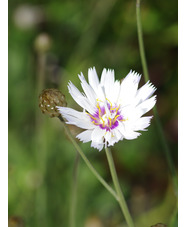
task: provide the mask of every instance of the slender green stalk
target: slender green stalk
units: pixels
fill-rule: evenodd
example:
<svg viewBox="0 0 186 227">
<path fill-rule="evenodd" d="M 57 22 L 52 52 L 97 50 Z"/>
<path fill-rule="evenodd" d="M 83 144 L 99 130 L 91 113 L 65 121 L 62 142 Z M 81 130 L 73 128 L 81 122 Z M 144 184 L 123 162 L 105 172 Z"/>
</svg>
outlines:
<svg viewBox="0 0 186 227">
<path fill-rule="evenodd" d="M 112 154 L 109 148 L 106 147 L 105 149 L 107 158 L 109 165 L 109 166 L 111 173 L 112 178 L 115 188 L 116 191 L 119 198 L 118 203 L 119 201 L 120 206 L 127 223 L 129 227 L 134 227 L 134 224 L 126 203 L 125 199 L 120 186 L 118 178 L 115 167 L 113 159 Z"/>
<path fill-rule="evenodd" d="M 165 155 L 169 168 L 170 174 L 171 174 L 175 190 L 177 193 L 177 180 L 176 173 L 172 158 L 171 156 L 169 147 L 165 138 L 165 136 L 163 130 L 162 125 L 159 118 L 158 112 L 156 106 L 153 109 L 157 126 L 158 131 Z M 142 65 L 144 75 L 146 83 L 149 79 L 149 76 L 147 64 L 145 55 L 145 51 L 144 46 L 142 29 L 140 11 L 140 0 L 136 0 L 136 11 L 137 27 L 138 35 L 139 47 Z"/>
<path fill-rule="evenodd" d="M 137 26 L 138 37 L 139 45 L 140 55 L 142 64 L 143 72 L 145 79 L 145 81 L 148 81 L 149 80 L 149 76 L 148 71 L 146 59 L 144 47 L 143 36 L 141 21 L 140 10 L 140 0 L 136 0 L 136 10 Z"/>
<path fill-rule="evenodd" d="M 78 152 L 82 158 L 85 162 L 86 164 L 94 175 L 107 190 L 111 193 L 114 198 L 118 201 L 118 197 L 116 193 L 108 184 L 99 174 L 92 165 L 83 152 L 80 147 L 75 140 L 72 135 L 70 131 L 65 123 L 61 117 L 58 118 L 62 121 L 64 127 L 67 134 L 67 135 Z"/>
<path fill-rule="evenodd" d="M 75 213 L 76 209 L 77 191 L 77 178 L 78 174 L 79 158 L 79 154 L 78 151 L 76 154 L 76 158 L 75 159 L 73 171 L 72 186 L 71 200 L 70 205 L 70 213 L 69 226 L 71 227 L 75 227 L 75 215 L 76 217 Z"/>
<path fill-rule="evenodd" d="M 36 121 L 35 132 L 35 149 L 36 167 L 41 175 L 41 176 L 44 180 L 46 176 L 47 164 L 47 151 L 46 136 L 45 125 L 41 116 L 39 108 L 36 108 L 35 117 Z M 36 191 L 35 204 L 35 208 L 36 216 L 35 214 L 37 225 L 35 226 L 39 226 L 43 225 L 47 227 L 48 225 L 48 220 L 49 216 L 47 214 L 47 189 L 45 179 L 38 189 Z M 38 95 L 43 88 L 44 87 L 45 79 L 45 74 L 44 74 L 46 63 L 46 53 L 41 53 L 37 52 L 38 56 L 37 63 L 38 61 L 37 78 L 37 84 L 36 95 L 38 98 Z"/>
</svg>

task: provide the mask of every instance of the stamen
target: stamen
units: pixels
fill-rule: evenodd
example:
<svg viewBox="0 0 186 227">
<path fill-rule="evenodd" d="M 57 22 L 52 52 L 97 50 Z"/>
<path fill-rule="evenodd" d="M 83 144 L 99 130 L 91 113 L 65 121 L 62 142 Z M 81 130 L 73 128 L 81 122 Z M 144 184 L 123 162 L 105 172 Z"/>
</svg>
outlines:
<svg viewBox="0 0 186 227">
<path fill-rule="evenodd" d="M 106 99 L 110 104 L 110 110 L 112 110 L 112 104 L 110 100 L 106 98 Z"/>
<path fill-rule="evenodd" d="M 112 120 L 109 116 L 108 120 L 109 118 L 109 126 L 111 127 L 112 124 Z"/>
<path fill-rule="evenodd" d="M 117 113 L 120 107 L 120 104 L 119 106 L 111 109 L 112 110 L 116 110 L 116 114 Z"/>
<path fill-rule="evenodd" d="M 91 122 L 96 125 L 100 125 L 100 123 L 97 123 L 94 121 Z"/>
<path fill-rule="evenodd" d="M 92 119 L 97 120 L 97 119 L 87 112 L 85 113 L 88 114 Z"/>
<path fill-rule="evenodd" d="M 108 117 L 109 115 L 110 117 L 110 110 L 109 110 L 106 102 L 103 103 L 105 110 L 105 111 Z"/>
<path fill-rule="evenodd" d="M 115 123 L 118 117 L 120 117 L 120 115 L 116 115 L 113 120 L 113 125 Z"/>
<path fill-rule="evenodd" d="M 116 108 L 116 111 L 117 113 L 120 107 L 120 105 Z"/>
<path fill-rule="evenodd" d="M 99 111 L 99 117 L 104 123 L 104 119 L 103 121 L 101 114 L 101 109 L 99 105 L 97 103 L 97 107 Z"/>
<path fill-rule="evenodd" d="M 122 119 L 119 121 L 127 121 L 129 119 L 127 118 L 126 119 Z"/>
<path fill-rule="evenodd" d="M 113 107 L 112 102 L 108 99 L 107 98 L 103 101 L 98 99 L 96 99 L 97 103 L 97 113 L 96 113 L 93 115 L 92 115 L 87 112 L 86 112 L 90 117 L 92 119 L 92 123 L 97 126 L 101 127 L 101 128 L 111 132 L 112 134 L 112 129 L 116 127 L 117 127 L 118 123 L 117 121 L 125 121 L 129 119 L 123 119 L 123 118 L 120 113 L 119 108 L 120 110 L 120 104 L 119 106 Z M 115 137 L 113 136 L 115 135 L 111 134 L 112 137 Z M 101 103 L 103 104 L 99 105 L 101 101 Z M 113 105 L 115 106 L 115 104 Z"/>
<path fill-rule="evenodd" d="M 98 99 L 95 100 L 98 102 L 104 102 L 102 100 Z"/>
<path fill-rule="evenodd" d="M 114 119 L 116 119 L 121 115 L 116 115 Z"/>
</svg>

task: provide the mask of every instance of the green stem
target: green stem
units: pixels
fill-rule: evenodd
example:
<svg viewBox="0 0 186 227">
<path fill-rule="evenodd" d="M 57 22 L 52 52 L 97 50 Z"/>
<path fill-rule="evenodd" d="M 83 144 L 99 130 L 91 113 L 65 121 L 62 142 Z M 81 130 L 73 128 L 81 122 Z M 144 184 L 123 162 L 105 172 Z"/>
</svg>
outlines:
<svg viewBox="0 0 186 227">
<path fill-rule="evenodd" d="M 46 177 L 47 163 L 47 147 L 46 140 L 47 142 L 46 135 L 45 124 L 44 124 L 39 108 L 36 108 L 35 119 L 36 119 L 35 130 L 35 152 L 36 162 L 37 168 L 43 179 Z M 39 226 L 43 225 L 47 227 L 48 225 L 48 221 L 49 217 L 47 214 L 47 189 L 45 180 L 44 180 L 42 184 L 40 186 L 36 191 L 36 200 L 35 204 L 36 216 L 35 214 L 37 224 L 35 226 Z M 37 60 L 38 64 L 37 73 L 37 81 L 36 96 L 37 98 L 40 92 L 44 87 L 45 79 L 45 77 L 46 57 L 46 53 L 41 53 L 37 52 L 38 56 Z"/>
<path fill-rule="evenodd" d="M 157 126 L 158 131 L 165 155 L 169 168 L 170 173 L 172 177 L 173 182 L 176 193 L 177 193 L 177 180 L 175 168 L 173 162 L 168 144 L 167 143 L 163 130 L 162 125 L 159 118 L 158 112 L 156 106 L 153 109 L 154 114 Z M 149 79 L 149 76 L 147 64 L 145 54 L 144 46 L 142 29 L 140 11 L 140 0 L 136 0 L 136 10 L 137 28 L 138 35 L 139 47 L 140 53 L 142 66 L 145 79 L 146 83 Z"/>
<path fill-rule="evenodd" d="M 146 59 L 144 47 L 143 36 L 141 21 L 140 10 L 140 0 L 136 0 L 136 10 L 137 26 L 138 37 L 139 45 L 140 55 L 142 64 L 143 72 L 145 79 L 146 83 L 149 79 L 149 76 L 148 71 Z"/>
<path fill-rule="evenodd" d="M 67 135 L 78 152 L 82 158 L 85 162 L 86 164 L 94 175 L 107 190 L 111 193 L 114 198 L 118 201 L 118 197 L 116 193 L 107 183 L 99 174 L 92 165 L 83 152 L 80 147 L 75 140 L 72 135 L 70 131 L 65 123 L 61 117 L 58 118 L 62 121 L 64 127 L 67 134 Z"/>
<path fill-rule="evenodd" d="M 76 209 L 77 191 L 77 178 L 78 174 L 79 158 L 79 154 L 77 151 L 76 155 L 73 171 L 72 188 L 71 198 L 70 209 L 70 213 L 69 226 L 71 227 L 75 227 L 75 215 L 76 217 L 75 213 Z"/>
<path fill-rule="evenodd" d="M 107 158 L 109 165 L 109 166 L 111 173 L 112 178 L 115 188 L 116 191 L 119 198 L 119 200 L 118 201 L 124 216 L 129 227 L 134 227 L 134 224 L 126 203 L 125 199 L 120 186 L 118 178 L 115 167 L 113 159 L 112 154 L 109 148 L 106 147 L 105 149 Z"/>
</svg>

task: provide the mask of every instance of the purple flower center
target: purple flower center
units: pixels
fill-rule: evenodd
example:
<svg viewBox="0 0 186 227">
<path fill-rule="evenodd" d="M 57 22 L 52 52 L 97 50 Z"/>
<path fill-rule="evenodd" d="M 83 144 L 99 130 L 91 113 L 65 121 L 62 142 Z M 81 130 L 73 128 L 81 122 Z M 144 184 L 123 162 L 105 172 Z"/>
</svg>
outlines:
<svg viewBox="0 0 186 227">
<path fill-rule="evenodd" d="M 114 105 L 113 105 L 108 99 L 106 103 L 99 101 L 97 103 L 97 108 L 95 114 L 91 115 L 92 114 L 87 113 L 90 117 L 92 123 L 98 126 L 102 129 L 106 129 L 106 131 L 109 131 L 115 128 L 119 125 L 119 121 L 125 121 L 124 117 L 121 114 L 120 110 L 120 106 Z"/>
</svg>

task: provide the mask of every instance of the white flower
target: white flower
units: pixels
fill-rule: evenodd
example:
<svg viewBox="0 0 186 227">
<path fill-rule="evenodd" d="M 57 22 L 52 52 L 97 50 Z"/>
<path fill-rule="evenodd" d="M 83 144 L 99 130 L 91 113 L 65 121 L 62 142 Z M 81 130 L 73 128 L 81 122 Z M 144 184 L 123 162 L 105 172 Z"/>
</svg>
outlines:
<svg viewBox="0 0 186 227">
<path fill-rule="evenodd" d="M 117 79 L 115 82 L 114 70 L 109 70 L 103 69 L 100 82 L 94 67 L 88 70 L 88 77 L 89 85 L 81 72 L 79 76 L 84 93 L 82 93 L 76 88 L 72 82 L 69 82 L 68 88 L 71 95 L 76 102 L 83 108 L 82 112 L 77 111 L 66 107 L 58 107 L 61 114 L 67 121 L 66 123 L 75 125 L 85 130 L 76 137 L 84 142 L 92 141 L 91 146 L 100 150 L 102 150 L 103 146 L 112 146 L 120 140 L 125 139 L 131 140 L 137 138 L 140 134 L 137 130 L 145 131 L 150 124 L 151 116 L 141 116 L 153 108 L 156 102 L 156 96 L 151 97 L 156 89 L 149 81 L 138 90 L 138 86 L 141 76 L 131 70 L 121 83 Z"/>
</svg>

